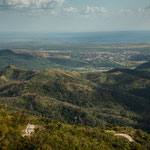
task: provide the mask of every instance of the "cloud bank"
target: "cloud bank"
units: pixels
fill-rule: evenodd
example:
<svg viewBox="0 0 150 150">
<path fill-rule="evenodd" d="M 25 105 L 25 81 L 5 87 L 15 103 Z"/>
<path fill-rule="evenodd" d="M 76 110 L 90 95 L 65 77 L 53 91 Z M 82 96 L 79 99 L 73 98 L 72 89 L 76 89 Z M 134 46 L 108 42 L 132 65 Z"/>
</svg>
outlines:
<svg viewBox="0 0 150 150">
<path fill-rule="evenodd" d="M 101 7 L 93 7 L 87 6 L 84 11 L 85 14 L 103 14 L 108 12 L 109 11 L 105 8 Z"/>
<path fill-rule="evenodd" d="M 71 14 L 69 13 L 74 14 L 79 12 L 80 11 L 76 8 L 70 7 L 69 8 L 65 8 L 62 10 L 66 13 L 68 13 Z"/>
<path fill-rule="evenodd" d="M 0 8 L 3 9 L 7 10 L 12 9 L 52 9 L 57 8 L 61 6 L 62 6 L 65 1 L 66 0 L 0 0 Z"/>
<path fill-rule="evenodd" d="M 77 8 L 71 7 L 65 8 L 63 9 L 63 13 L 68 14 L 66 15 L 76 14 L 84 16 L 95 15 L 107 14 L 109 12 L 107 8 L 101 7 L 95 7 L 87 6 L 84 8 L 79 9 Z"/>
</svg>

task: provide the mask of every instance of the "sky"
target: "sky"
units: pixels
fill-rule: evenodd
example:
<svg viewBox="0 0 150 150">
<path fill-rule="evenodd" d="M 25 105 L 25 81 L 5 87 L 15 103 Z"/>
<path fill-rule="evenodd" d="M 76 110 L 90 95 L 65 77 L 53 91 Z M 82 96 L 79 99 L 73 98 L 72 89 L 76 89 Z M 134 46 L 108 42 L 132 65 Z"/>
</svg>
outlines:
<svg viewBox="0 0 150 150">
<path fill-rule="evenodd" d="M 86 32 L 109 31 L 116 31 L 137 30 L 150 30 L 150 0 L 0 0 L 0 32 Z"/>
</svg>

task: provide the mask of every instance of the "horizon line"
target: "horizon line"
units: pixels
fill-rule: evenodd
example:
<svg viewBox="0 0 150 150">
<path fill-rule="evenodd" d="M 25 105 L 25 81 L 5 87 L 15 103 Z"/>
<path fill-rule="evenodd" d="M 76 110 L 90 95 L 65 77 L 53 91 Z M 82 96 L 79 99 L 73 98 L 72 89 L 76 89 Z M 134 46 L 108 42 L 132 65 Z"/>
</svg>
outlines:
<svg viewBox="0 0 150 150">
<path fill-rule="evenodd" d="M 70 31 L 61 31 L 57 32 L 56 30 L 56 32 L 50 31 L 0 31 L 0 33 L 96 33 L 100 32 L 98 33 L 103 32 L 146 32 L 146 31 L 150 32 L 150 30 L 108 30 L 110 31 L 104 30 L 106 31 L 72 31 L 74 32 Z"/>
</svg>

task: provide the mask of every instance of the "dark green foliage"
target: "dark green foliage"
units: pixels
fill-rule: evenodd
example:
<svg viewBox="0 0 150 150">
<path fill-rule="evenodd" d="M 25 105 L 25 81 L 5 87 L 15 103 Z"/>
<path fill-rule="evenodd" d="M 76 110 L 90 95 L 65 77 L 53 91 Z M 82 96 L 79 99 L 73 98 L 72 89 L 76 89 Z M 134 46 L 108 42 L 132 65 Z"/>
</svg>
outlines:
<svg viewBox="0 0 150 150">
<path fill-rule="evenodd" d="M 149 70 L 150 68 L 150 62 L 148 62 L 143 64 L 142 64 L 135 69 L 140 70 L 146 70 L 144 69 Z"/>
<path fill-rule="evenodd" d="M 19 54 L 14 52 L 10 50 L 0 50 L 0 69 L 9 65 L 14 65 L 18 67 L 22 67 L 26 69 L 30 69 L 39 70 L 51 67 L 57 66 L 57 65 L 46 59 L 42 57 L 26 54 Z"/>
<path fill-rule="evenodd" d="M 70 69 L 76 67 L 83 67 L 87 65 L 83 62 L 76 60 L 69 59 L 65 58 L 57 58 L 57 56 L 53 58 L 54 57 L 46 58 L 48 57 L 43 57 L 39 55 L 37 55 L 31 52 L 31 54 L 29 53 L 17 53 L 11 50 L 4 49 L 6 50 L 0 50 L 0 69 L 1 69 L 9 65 L 14 65 L 18 67 L 23 67 L 21 68 L 28 69 L 41 70 L 47 68 L 61 68 L 66 70 L 69 66 Z"/>
<path fill-rule="evenodd" d="M 76 67 L 86 66 L 86 64 L 82 62 L 76 60 L 61 58 L 62 59 L 58 58 L 51 58 L 47 59 L 54 63 L 65 66 Z"/>
<path fill-rule="evenodd" d="M 103 126 L 107 124 L 110 124 L 122 126 L 130 126 L 143 129 L 149 131 L 150 129 L 147 124 L 149 119 L 148 114 L 150 113 L 149 108 L 150 107 L 149 94 L 150 75 L 148 71 L 143 71 L 124 69 L 115 69 L 111 71 L 104 73 L 81 73 L 65 71 L 54 69 L 46 69 L 42 71 L 35 71 L 20 69 L 13 66 L 9 66 L 0 71 L 0 103 L 8 105 L 8 109 L 12 110 L 16 110 L 20 109 L 32 114 L 40 116 L 49 117 L 61 121 L 66 121 L 71 124 L 81 125 L 98 126 Z"/>
<path fill-rule="evenodd" d="M 141 130 L 136 130 L 132 128 L 126 127 L 122 127 L 105 126 L 104 128 L 96 127 L 94 128 L 86 126 L 80 126 L 70 125 L 65 123 L 61 123 L 48 118 L 42 117 L 29 116 L 22 112 L 10 112 L 5 110 L 4 106 L 1 106 L 0 113 L 0 121 L 1 125 L 0 128 L 0 149 L 3 150 L 58 150 L 56 149 L 63 150 L 92 150 L 90 149 L 97 150 L 148 150 L 150 147 L 150 135 L 146 133 Z M 29 137 L 25 136 L 24 138 L 22 135 L 29 121 L 36 126 L 33 134 Z M 122 133 L 129 134 L 134 140 L 134 142 L 129 142 L 126 138 L 114 136 L 115 133 Z"/>
</svg>

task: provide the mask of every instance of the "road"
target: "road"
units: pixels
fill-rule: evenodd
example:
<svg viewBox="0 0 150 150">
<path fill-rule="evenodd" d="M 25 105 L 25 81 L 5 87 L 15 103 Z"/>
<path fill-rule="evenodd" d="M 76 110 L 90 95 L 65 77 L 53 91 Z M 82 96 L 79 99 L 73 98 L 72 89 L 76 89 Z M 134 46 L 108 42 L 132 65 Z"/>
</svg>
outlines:
<svg viewBox="0 0 150 150">
<path fill-rule="evenodd" d="M 121 136 L 126 138 L 131 142 L 133 142 L 134 141 L 132 137 L 126 134 L 115 134 L 115 136 Z"/>
</svg>

